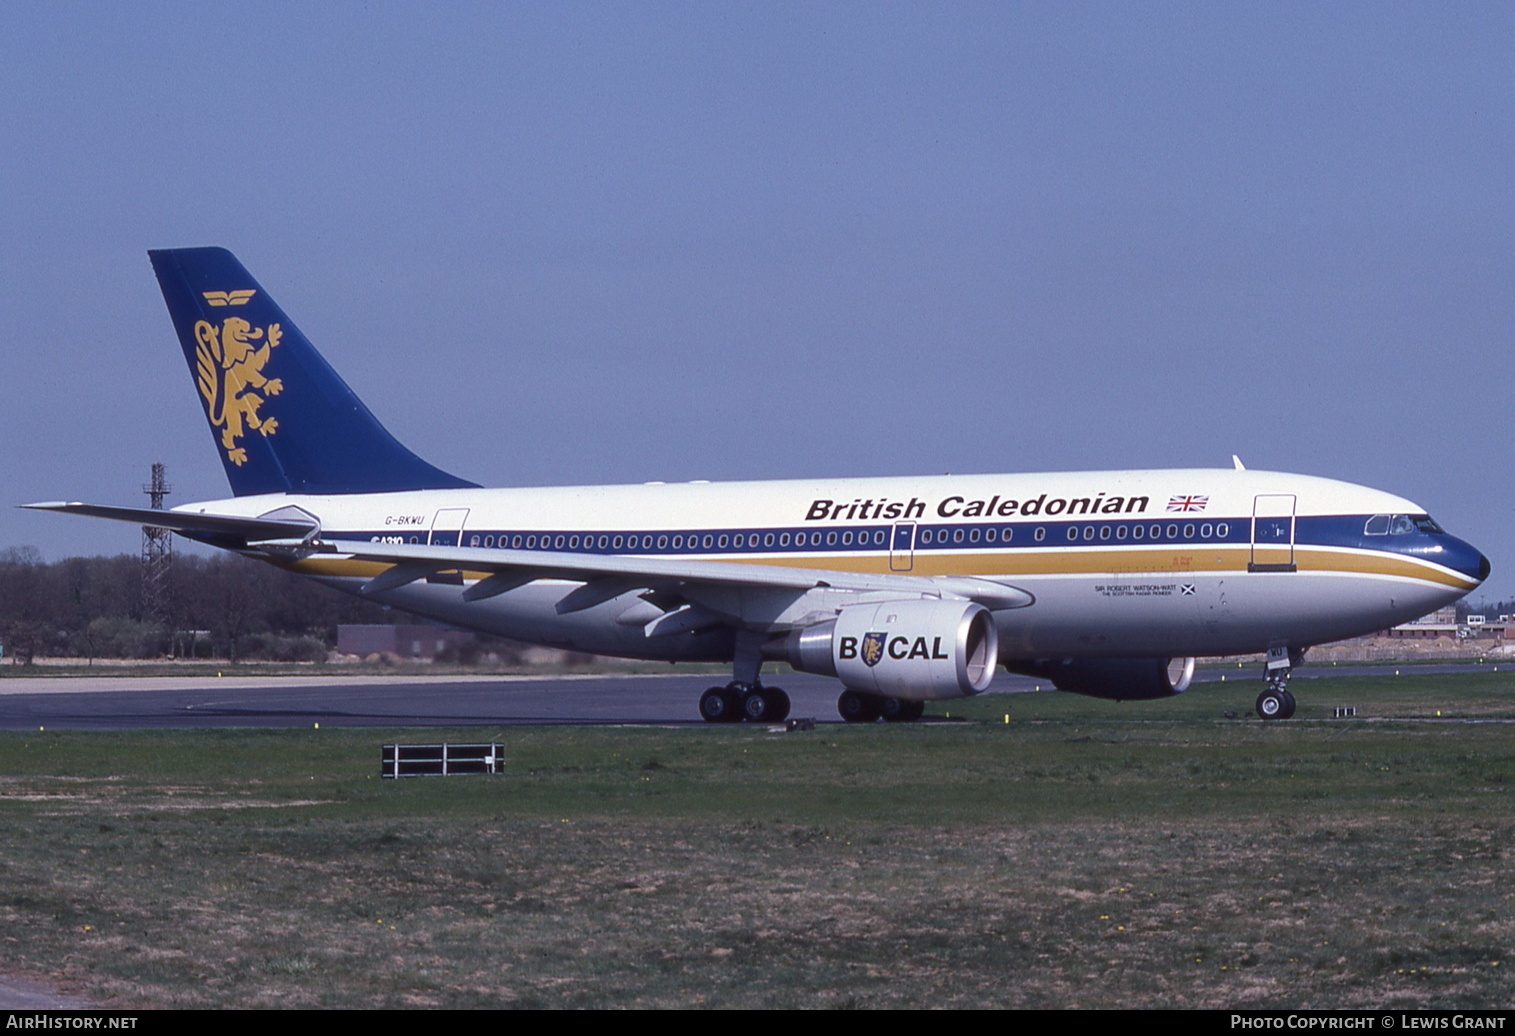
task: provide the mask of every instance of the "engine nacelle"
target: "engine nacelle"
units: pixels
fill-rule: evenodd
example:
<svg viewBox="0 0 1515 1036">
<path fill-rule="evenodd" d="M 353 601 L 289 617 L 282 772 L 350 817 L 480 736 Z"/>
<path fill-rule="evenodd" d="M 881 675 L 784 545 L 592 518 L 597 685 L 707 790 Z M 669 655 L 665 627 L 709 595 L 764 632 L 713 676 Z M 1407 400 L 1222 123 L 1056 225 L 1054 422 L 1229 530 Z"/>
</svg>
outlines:
<svg viewBox="0 0 1515 1036">
<path fill-rule="evenodd" d="M 1177 695 L 1187 690 L 1192 682 L 1195 658 L 1110 659 L 1088 658 L 1007 662 L 1007 669 L 1013 672 L 1050 679 L 1057 689 L 1099 698 L 1115 700 L 1148 700 Z"/>
<path fill-rule="evenodd" d="M 992 679 L 998 655 L 998 634 L 990 611 L 979 604 L 964 601 L 920 600 L 853 605 L 842 609 L 835 620 L 792 632 L 764 653 L 787 660 L 794 669 L 804 672 L 839 677 L 849 690 L 913 701 L 961 697 L 985 691 Z"/>
</svg>

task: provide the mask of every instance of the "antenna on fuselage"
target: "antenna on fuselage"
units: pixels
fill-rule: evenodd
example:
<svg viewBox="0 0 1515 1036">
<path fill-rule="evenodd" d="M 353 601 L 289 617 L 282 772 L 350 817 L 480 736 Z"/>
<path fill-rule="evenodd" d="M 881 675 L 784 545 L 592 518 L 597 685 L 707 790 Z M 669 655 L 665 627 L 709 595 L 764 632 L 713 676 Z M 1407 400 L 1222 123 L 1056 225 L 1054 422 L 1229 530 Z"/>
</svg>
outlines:
<svg viewBox="0 0 1515 1036">
<path fill-rule="evenodd" d="M 1233 454 L 1232 457 L 1234 468 L 1235 470 L 1242 471 L 1247 470 L 1237 454 Z"/>
</svg>

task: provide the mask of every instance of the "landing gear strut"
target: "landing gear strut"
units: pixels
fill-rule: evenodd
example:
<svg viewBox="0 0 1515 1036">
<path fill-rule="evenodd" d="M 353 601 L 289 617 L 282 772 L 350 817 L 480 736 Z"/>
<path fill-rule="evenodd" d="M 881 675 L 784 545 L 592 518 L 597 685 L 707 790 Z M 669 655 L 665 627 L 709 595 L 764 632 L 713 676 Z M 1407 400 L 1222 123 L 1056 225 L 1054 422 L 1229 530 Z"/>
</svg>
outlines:
<svg viewBox="0 0 1515 1036">
<path fill-rule="evenodd" d="M 763 662 L 761 648 L 764 636 L 748 631 L 737 631 L 733 661 L 733 680 L 723 687 L 712 687 L 706 690 L 700 700 L 700 714 L 705 721 L 724 723 L 746 721 L 776 724 L 788 718 L 791 706 L 789 696 L 780 688 L 762 686 L 759 676 Z"/>
<path fill-rule="evenodd" d="M 1263 720 L 1289 719 L 1295 714 L 1296 706 L 1295 698 L 1287 689 L 1292 666 L 1303 660 L 1303 650 L 1292 652 L 1285 648 L 1269 648 L 1266 671 L 1267 687 L 1256 700 L 1256 712 Z"/>
</svg>

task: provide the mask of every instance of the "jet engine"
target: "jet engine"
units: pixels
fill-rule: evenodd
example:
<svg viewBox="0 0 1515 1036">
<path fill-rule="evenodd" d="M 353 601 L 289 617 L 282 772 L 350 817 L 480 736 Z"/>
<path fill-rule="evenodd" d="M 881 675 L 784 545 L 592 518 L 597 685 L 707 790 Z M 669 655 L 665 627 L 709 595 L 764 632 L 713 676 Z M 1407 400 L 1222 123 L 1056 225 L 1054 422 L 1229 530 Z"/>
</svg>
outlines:
<svg viewBox="0 0 1515 1036">
<path fill-rule="evenodd" d="M 1058 690 L 1111 700 L 1147 700 L 1177 695 L 1187 690 L 1192 682 L 1195 661 L 1193 657 L 1123 659 L 1081 658 L 1007 662 L 1006 667 L 1012 672 L 1049 679 Z"/>
<path fill-rule="evenodd" d="M 854 605 L 842 608 L 835 619 L 790 633 L 770 644 L 764 654 L 787 661 L 797 671 L 840 678 L 848 689 L 866 694 L 911 701 L 964 697 L 985 691 L 992 679 L 998 655 L 998 634 L 990 611 L 977 603 L 945 600 L 918 600 Z"/>
</svg>

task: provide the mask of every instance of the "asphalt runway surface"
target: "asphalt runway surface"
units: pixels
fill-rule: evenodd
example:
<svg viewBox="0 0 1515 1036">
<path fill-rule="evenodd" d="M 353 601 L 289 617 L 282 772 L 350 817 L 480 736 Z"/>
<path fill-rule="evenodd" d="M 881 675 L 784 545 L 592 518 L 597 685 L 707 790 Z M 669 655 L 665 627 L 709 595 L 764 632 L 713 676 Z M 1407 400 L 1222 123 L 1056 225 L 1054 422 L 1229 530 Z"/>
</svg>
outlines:
<svg viewBox="0 0 1515 1036">
<path fill-rule="evenodd" d="M 0 730 L 237 727 L 379 726 L 396 727 L 586 724 L 700 723 L 696 703 L 705 688 L 725 681 L 714 675 L 669 674 L 538 678 L 487 676 L 399 677 L 344 676 L 250 677 L 11 677 L 0 680 Z M 767 680 L 791 695 L 791 717 L 811 717 L 820 722 L 840 722 L 835 703 L 842 686 L 833 678 L 791 674 Z M 1322 676 L 1387 675 L 1394 666 L 1303 666 L 1294 672 L 1294 691 L 1301 693 L 1299 682 Z M 1251 694 L 1262 690 L 1261 668 L 1209 669 L 1196 672 L 1196 682 L 1243 681 Z M 1047 686 L 1046 681 L 1000 673 L 988 693 L 1016 693 Z M 1402 668 L 1418 674 L 1473 672 L 1492 669 L 1494 665 L 1450 664 Z"/>
</svg>

